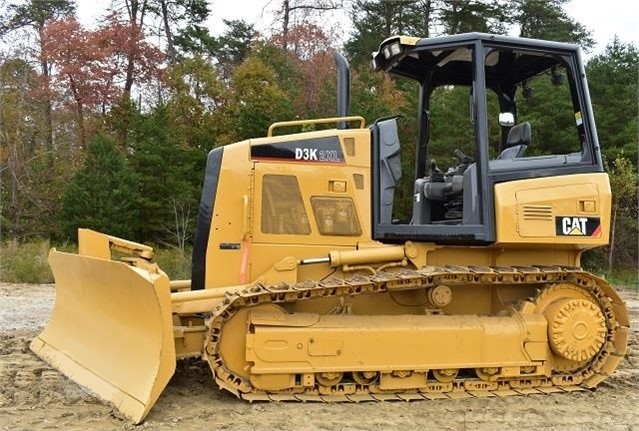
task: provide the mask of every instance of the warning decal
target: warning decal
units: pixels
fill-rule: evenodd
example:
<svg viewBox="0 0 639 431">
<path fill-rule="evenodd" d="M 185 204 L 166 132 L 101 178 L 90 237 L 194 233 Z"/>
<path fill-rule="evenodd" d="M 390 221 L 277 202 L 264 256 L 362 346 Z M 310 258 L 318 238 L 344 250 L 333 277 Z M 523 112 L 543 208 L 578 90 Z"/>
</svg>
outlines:
<svg viewBox="0 0 639 431">
<path fill-rule="evenodd" d="M 556 223 L 556 234 L 559 236 L 599 236 L 601 232 L 601 227 L 600 218 L 596 217 L 563 216 L 562 216 L 555 217 Z"/>
</svg>

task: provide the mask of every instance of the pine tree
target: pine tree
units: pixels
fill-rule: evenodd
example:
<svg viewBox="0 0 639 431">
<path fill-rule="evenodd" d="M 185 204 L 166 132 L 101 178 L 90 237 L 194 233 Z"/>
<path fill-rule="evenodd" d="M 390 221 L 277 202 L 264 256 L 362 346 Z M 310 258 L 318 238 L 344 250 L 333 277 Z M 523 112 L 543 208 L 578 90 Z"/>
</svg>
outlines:
<svg viewBox="0 0 639 431">
<path fill-rule="evenodd" d="M 222 35 L 215 39 L 216 43 L 215 52 L 210 53 L 217 59 L 221 74 L 224 79 L 228 79 L 231 75 L 233 70 L 239 66 L 248 56 L 251 52 L 253 43 L 258 34 L 253 25 L 241 20 L 222 20 L 227 29 Z"/>
<path fill-rule="evenodd" d="M 622 156 L 637 164 L 637 138 L 639 131 L 637 97 L 639 90 L 637 79 L 637 64 L 639 64 L 639 49 L 632 43 L 625 44 L 616 38 L 608 45 L 603 53 L 592 58 L 588 63 L 586 68 L 591 97 L 601 146 L 604 154 L 609 160 L 613 160 L 617 157 Z"/>
<path fill-rule="evenodd" d="M 151 115 L 141 116 L 136 122 L 133 153 L 131 160 L 136 172 L 140 178 L 141 196 L 139 208 L 141 217 L 146 222 L 139 227 L 138 235 L 146 241 L 181 246 L 192 239 L 203 177 L 206 153 L 212 146 L 207 148 L 193 149 L 186 145 L 187 141 L 195 136 L 187 136 L 188 129 L 183 129 L 177 125 L 179 119 L 171 116 L 165 107 L 157 107 Z M 184 232 L 184 225 L 188 231 L 180 236 L 177 232 Z"/>
<path fill-rule="evenodd" d="M 563 5 L 569 0 L 515 0 L 512 3 L 513 14 L 510 14 L 511 19 L 511 23 L 518 25 L 520 29 L 520 36 L 523 37 L 541 39 L 573 43 L 578 43 L 585 49 L 591 48 L 594 44 L 591 32 L 578 22 L 569 17 L 563 9 Z"/>
<path fill-rule="evenodd" d="M 63 203 L 64 232 L 67 237 L 77 239 L 77 228 L 89 228 L 125 238 L 132 236 L 137 219 L 137 202 L 139 198 L 136 178 L 129 167 L 125 157 L 117 149 L 112 139 L 103 135 L 97 135 L 89 144 L 83 166 L 75 174 L 64 192 Z"/>
<path fill-rule="evenodd" d="M 429 37 L 429 24 L 432 18 L 434 4 L 440 0 L 410 0 L 384 1 L 354 0 L 351 15 L 354 29 L 349 40 L 344 45 L 353 65 L 368 64 L 371 58 L 371 53 L 377 50 L 381 41 L 391 36 L 398 35 L 406 35 L 418 37 Z"/>
</svg>

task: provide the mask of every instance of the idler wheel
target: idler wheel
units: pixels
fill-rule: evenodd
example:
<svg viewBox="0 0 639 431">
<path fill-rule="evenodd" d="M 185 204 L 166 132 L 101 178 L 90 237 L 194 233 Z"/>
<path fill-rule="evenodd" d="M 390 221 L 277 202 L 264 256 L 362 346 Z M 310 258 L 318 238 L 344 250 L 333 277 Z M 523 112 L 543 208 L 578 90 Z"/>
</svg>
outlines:
<svg viewBox="0 0 639 431">
<path fill-rule="evenodd" d="M 548 336 L 551 349 L 556 355 L 575 362 L 581 362 L 591 360 L 599 351 L 604 343 L 607 330 L 605 320 L 600 308 L 590 300 L 579 298 L 569 298 L 554 301 L 544 311 L 544 315 L 548 322 Z"/>
</svg>

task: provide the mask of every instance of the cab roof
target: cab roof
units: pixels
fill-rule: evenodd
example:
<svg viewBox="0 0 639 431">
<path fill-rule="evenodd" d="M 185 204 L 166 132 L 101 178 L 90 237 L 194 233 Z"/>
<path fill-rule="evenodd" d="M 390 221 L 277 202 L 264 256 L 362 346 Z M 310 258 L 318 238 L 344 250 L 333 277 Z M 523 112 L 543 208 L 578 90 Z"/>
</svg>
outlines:
<svg viewBox="0 0 639 431">
<path fill-rule="evenodd" d="M 382 70 L 392 74 L 409 78 L 422 82 L 427 80 L 433 85 L 471 85 L 473 77 L 472 48 L 478 43 L 488 48 L 497 48 L 489 52 L 485 59 L 487 87 L 506 82 L 513 84 L 521 83 L 560 64 L 566 64 L 568 57 L 581 55 L 578 45 L 566 43 L 481 33 L 466 33 L 432 38 L 418 38 L 403 36 L 393 36 L 382 42 L 378 51 L 373 54 L 372 66 L 376 70 Z"/>
</svg>

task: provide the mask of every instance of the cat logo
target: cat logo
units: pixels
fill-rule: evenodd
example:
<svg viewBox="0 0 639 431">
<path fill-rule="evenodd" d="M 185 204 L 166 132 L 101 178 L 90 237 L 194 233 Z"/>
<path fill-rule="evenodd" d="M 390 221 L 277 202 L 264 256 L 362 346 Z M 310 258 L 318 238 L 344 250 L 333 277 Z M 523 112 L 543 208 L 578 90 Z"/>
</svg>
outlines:
<svg viewBox="0 0 639 431">
<path fill-rule="evenodd" d="M 601 230 L 600 219 L 591 217 L 565 216 L 561 217 L 556 217 L 556 234 L 560 236 L 600 236 Z"/>
<path fill-rule="evenodd" d="M 562 217 L 562 233 L 565 235 L 585 235 L 587 217 Z"/>
</svg>

